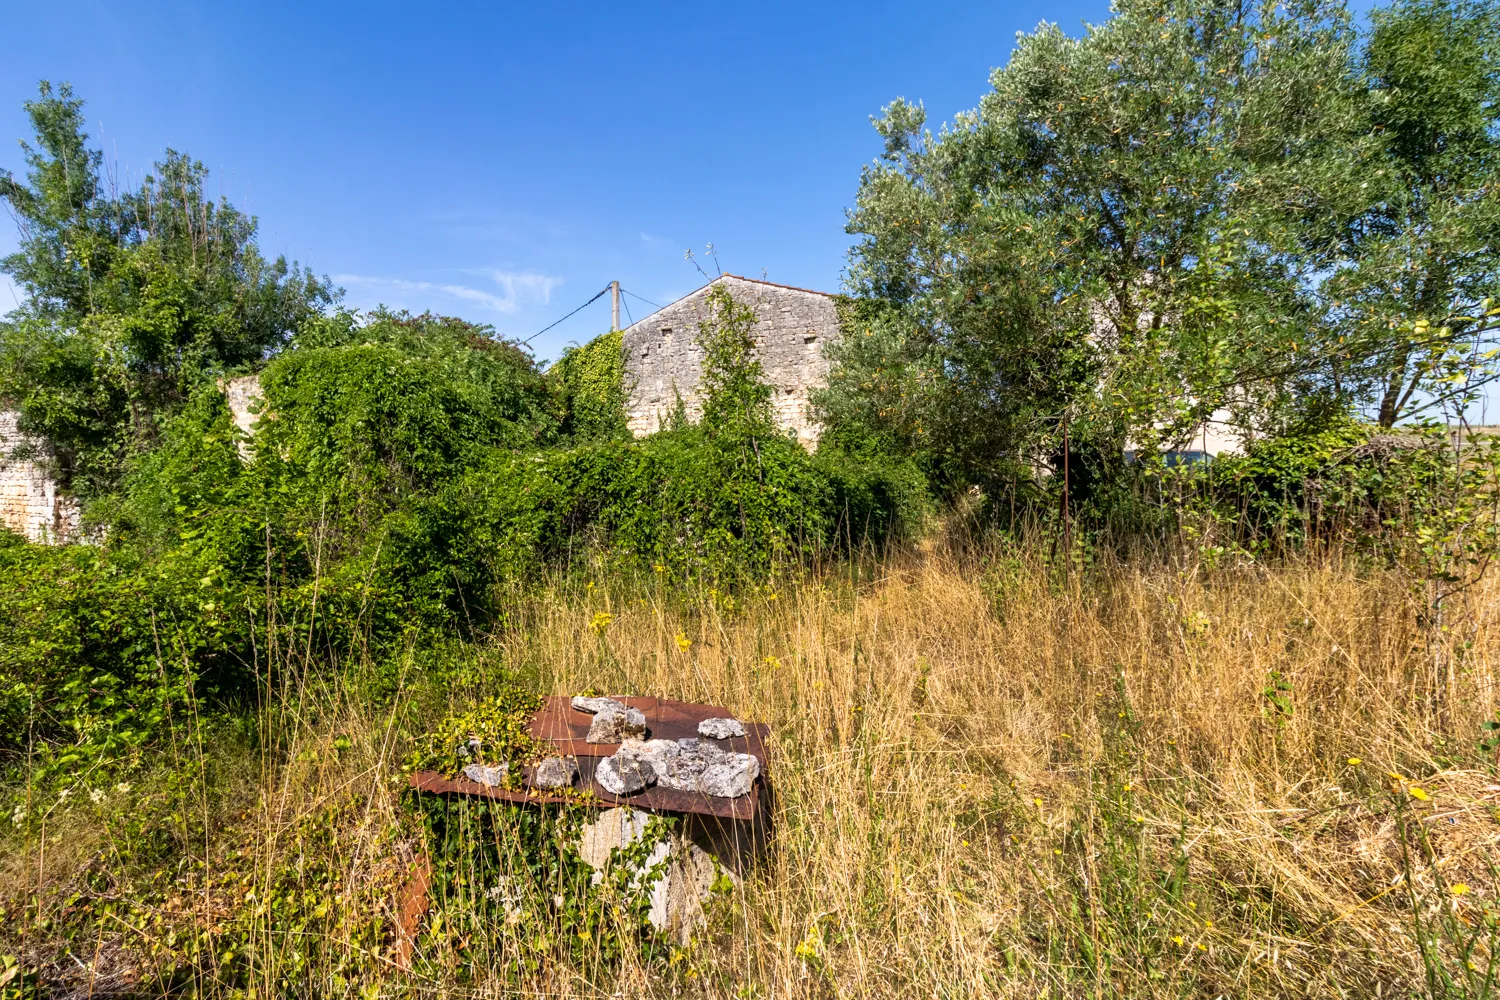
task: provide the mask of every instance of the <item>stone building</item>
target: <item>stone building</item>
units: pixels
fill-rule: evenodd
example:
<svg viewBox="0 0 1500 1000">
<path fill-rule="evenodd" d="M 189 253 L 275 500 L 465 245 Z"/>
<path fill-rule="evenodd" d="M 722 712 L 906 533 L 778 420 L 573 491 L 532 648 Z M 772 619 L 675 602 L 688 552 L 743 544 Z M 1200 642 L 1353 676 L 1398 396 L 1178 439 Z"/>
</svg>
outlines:
<svg viewBox="0 0 1500 1000">
<path fill-rule="evenodd" d="M 78 531 L 79 507 L 73 499 L 60 492 L 49 462 L 50 454 L 45 445 L 21 433 L 18 428 L 19 413 L 9 410 L 0 410 L 0 525 L 37 543 L 61 543 L 72 539 Z M 25 458 L 11 457 L 18 453 L 31 455 Z"/>
<path fill-rule="evenodd" d="M 837 300 L 833 295 L 725 274 L 700 289 L 633 324 L 623 332 L 629 428 L 637 437 L 658 431 L 675 408 L 679 395 L 690 421 L 701 416 L 700 378 L 704 351 L 698 346 L 699 323 L 707 318 L 706 297 L 712 288 L 725 287 L 737 302 L 749 306 L 758 318 L 752 334 L 767 383 L 774 387 L 773 406 L 779 428 L 794 432 L 798 441 L 811 450 L 822 432 L 811 411 L 810 392 L 827 384 L 829 365 L 823 350 L 826 343 L 840 334 Z"/>
</svg>

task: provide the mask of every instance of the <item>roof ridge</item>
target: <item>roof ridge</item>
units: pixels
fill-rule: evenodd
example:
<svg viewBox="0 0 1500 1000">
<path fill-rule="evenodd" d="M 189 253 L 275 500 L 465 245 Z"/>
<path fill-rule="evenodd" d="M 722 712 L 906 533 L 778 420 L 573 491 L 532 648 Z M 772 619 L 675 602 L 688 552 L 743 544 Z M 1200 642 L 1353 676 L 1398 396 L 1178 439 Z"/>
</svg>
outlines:
<svg viewBox="0 0 1500 1000">
<path fill-rule="evenodd" d="M 709 286 L 723 278 L 734 278 L 742 281 L 759 284 L 833 298 L 838 297 L 838 293 L 833 293 L 773 282 L 763 279 L 756 279 L 726 272 L 709 282 Z"/>
</svg>

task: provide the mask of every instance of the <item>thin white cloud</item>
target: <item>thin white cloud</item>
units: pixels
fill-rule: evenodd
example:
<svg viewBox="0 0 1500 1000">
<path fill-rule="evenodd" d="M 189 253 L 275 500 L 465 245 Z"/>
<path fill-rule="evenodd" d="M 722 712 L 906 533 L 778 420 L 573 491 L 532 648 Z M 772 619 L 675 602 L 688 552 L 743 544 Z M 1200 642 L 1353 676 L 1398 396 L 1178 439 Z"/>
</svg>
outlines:
<svg viewBox="0 0 1500 1000">
<path fill-rule="evenodd" d="M 489 273 L 495 283 L 504 290 L 507 299 L 513 301 L 538 301 L 542 304 L 549 304 L 552 290 L 564 283 L 562 278 L 530 272 L 516 273 L 496 270 Z"/>
<path fill-rule="evenodd" d="M 562 278 L 530 272 L 521 273 L 493 270 L 484 272 L 494 281 L 496 292 L 464 285 L 352 274 L 340 274 L 332 276 L 336 283 L 386 291 L 406 297 L 439 295 L 462 301 L 475 303 L 494 312 L 510 315 L 529 305 L 545 305 L 549 303 L 552 290 L 564 283 Z"/>
</svg>

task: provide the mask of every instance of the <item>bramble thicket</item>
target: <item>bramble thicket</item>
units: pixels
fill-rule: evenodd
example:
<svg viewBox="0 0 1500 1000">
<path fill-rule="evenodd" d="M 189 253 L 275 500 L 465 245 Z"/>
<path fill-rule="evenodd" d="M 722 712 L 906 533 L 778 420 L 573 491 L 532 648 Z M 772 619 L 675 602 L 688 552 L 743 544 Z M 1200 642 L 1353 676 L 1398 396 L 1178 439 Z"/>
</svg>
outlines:
<svg viewBox="0 0 1500 1000">
<path fill-rule="evenodd" d="M 83 508 L 83 541 L 48 547 L 0 532 L 0 998 L 98 993 L 240 995 L 611 989 L 678 995 L 1496 996 L 1500 989 L 1492 560 L 1500 549 L 1500 437 L 1466 422 L 1493 378 L 1500 317 L 1500 12 L 1491 0 L 1397 0 L 1359 20 L 1342 3 L 1127 0 L 1075 37 L 1047 24 L 1022 36 L 975 109 L 932 132 L 921 105 L 898 99 L 875 122 L 884 150 L 857 180 L 841 336 L 816 402 L 825 432 L 813 454 L 776 428 L 748 308 L 719 288 L 696 335 L 704 357 L 702 418 L 633 439 L 619 332 L 568 349 L 550 366 L 486 326 L 428 313 L 349 310 L 328 278 L 259 250 L 256 220 L 208 194 L 206 168 L 174 149 L 136 189 L 113 190 L 71 88 L 41 84 L 21 176 L 0 172 L 21 245 L 0 264 L 26 298 L 0 325 L 0 402 L 49 447 L 52 472 Z M 771 854 L 686 946 L 653 935 L 629 857 L 596 883 L 569 841 L 577 816 L 479 804 L 440 808 L 402 793 L 404 772 L 452 730 L 515 723 L 539 694 L 598 688 L 716 701 L 772 723 L 777 831 Z M 419 853 L 447 859 L 411 971 L 395 967 L 393 898 Z M 263 398 L 253 435 L 234 426 L 221 384 L 253 371 Z M 1208 419 L 1234 428 L 1243 452 L 1178 462 Z M 497 872 L 525 883 L 525 900 L 492 893 Z"/>
</svg>

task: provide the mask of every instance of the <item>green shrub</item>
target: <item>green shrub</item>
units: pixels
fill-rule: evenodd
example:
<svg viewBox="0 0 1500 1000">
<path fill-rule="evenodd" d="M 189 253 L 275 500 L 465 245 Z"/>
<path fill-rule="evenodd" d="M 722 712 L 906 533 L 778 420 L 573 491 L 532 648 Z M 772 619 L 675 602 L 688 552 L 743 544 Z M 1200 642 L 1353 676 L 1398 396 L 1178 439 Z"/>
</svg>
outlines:
<svg viewBox="0 0 1500 1000">
<path fill-rule="evenodd" d="M 619 331 L 612 331 L 595 338 L 586 344 L 567 348 L 560 359 L 549 368 L 546 378 L 556 394 L 561 415 L 561 430 L 565 438 L 577 442 L 605 439 L 621 439 L 629 436 L 625 413 L 628 392 L 625 381 L 622 335 Z"/>
</svg>

